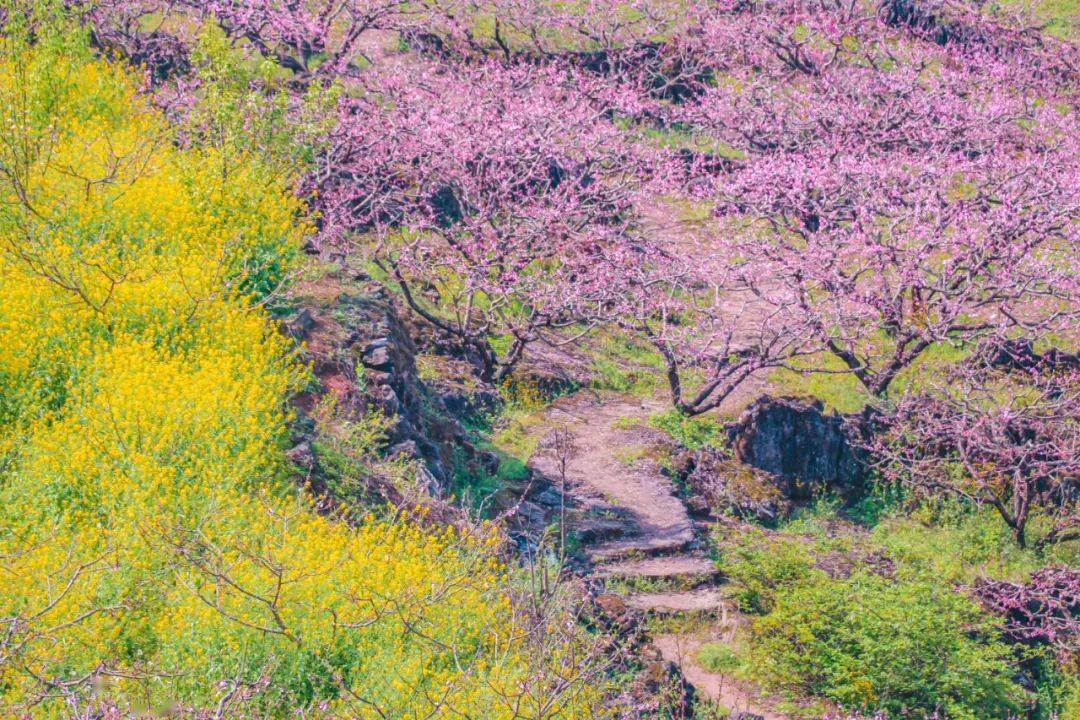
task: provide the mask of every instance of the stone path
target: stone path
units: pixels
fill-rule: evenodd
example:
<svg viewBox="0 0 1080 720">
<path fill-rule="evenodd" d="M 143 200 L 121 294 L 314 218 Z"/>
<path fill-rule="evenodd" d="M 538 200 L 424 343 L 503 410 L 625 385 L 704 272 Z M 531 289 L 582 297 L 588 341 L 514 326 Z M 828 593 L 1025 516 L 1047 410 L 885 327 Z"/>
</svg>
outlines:
<svg viewBox="0 0 1080 720">
<path fill-rule="evenodd" d="M 705 642 L 700 639 L 670 634 L 653 636 L 653 642 L 664 659 L 679 666 L 685 679 L 699 692 L 725 707 L 733 714 L 740 711 L 760 717 L 764 720 L 790 720 L 789 716 L 778 712 L 773 709 L 750 688 L 732 676 L 708 671 L 696 663 L 696 653 Z"/>
<path fill-rule="evenodd" d="M 730 640 L 742 620 L 717 586 L 715 568 L 696 536 L 694 523 L 674 487 L 648 452 L 661 436 L 645 424 L 650 414 L 666 409 L 662 401 L 582 391 L 556 400 L 546 412 L 545 424 L 552 429 L 565 429 L 573 438 L 569 444 L 542 443 L 528 464 L 558 485 L 565 482 L 567 499 L 578 510 L 576 521 L 583 537 L 591 538 L 582 550 L 591 563 L 591 577 L 625 581 L 628 587 L 657 588 L 626 592 L 623 599 L 627 606 L 651 614 L 673 615 L 710 614 L 717 616 L 712 626 Z M 704 669 L 696 661 L 696 651 L 703 641 L 692 635 L 665 634 L 652 639 L 665 659 L 678 665 L 687 681 L 702 695 L 734 711 L 739 710 L 770 720 L 790 720 L 773 710 L 752 689 Z M 607 529 L 603 534 L 590 531 L 599 525 Z"/>
<path fill-rule="evenodd" d="M 676 496 L 670 480 L 664 477 L 656 463 L 643 458 L 629 459 L 630 453 L 643 452 L 658 438 L 656 431 L 626 421 L 643 421 L 651 414 L 664 408 L 658 401 L 642 401 L 635 398 L 603 397 L 590 392 L 579 392 L 555 401 L 547 413 L 550 426 L 566 428 L 572 435 L 572 448 L 567 459 L 567 490 L 583 508 L 618 514 L 624 519 L 619 536 L 588 546 L 585 551 L 594 563 L 614 562 L 637 556 L 678 555 L 694 541 L 694 527 L 685 506 Z M 551 447 L 544 447 L 529 461 L 533 468 L 551 478 L 559 477 L 559 458 Z M 665 561 L 658 561 L 653 570 L 659 570 Z"/>
</svg>

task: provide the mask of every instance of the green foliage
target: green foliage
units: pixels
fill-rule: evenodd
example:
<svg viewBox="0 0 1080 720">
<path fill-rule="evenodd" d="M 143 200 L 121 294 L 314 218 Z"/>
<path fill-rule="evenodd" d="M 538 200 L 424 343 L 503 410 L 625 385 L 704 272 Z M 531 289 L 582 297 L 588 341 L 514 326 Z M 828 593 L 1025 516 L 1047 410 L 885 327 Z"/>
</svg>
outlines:
<svg viewBox="0 0 1080 720">
<path fill-rule="evenodd" d="M 715 419 L 709 416 L 687 416 L 675 410 L 671 410 L 654 414 L 649 417 L 649 424 L 653 427 L 664 432 L 672 438 L 677 444 L 690 450 L 696 450 L 706 447 L 720 448 L 724 445 L 725 437 L 723 425 Z"/>
<path fill-rule="evenodd" d="M 589 346 L 593 354 L 592 369 L 595 377 L 592 384 L 596 389 L 630 393 L 639 396 L 645 396 L 653 394 L 659 386 L 661 375 L 660 371 L 664 366 L 663 360 L 655 350 L 631 337 L 619 335 L 607 335 Z"/>
<path fill-rule="evenodd" d="M 825 577 L 824 573 L 814 567 L 814 559 L 802 538 L 779 535 L 756 529 L 749 529 L 725 537 L 717 544 L 716 559 L 719 570 L 735 587 L 735 598 L 745 612 L 763 613 L 773 609 L 779 596 L 794 586 L 812 579 Z"/>
<path fill-rule="evenodd" d="M 815 575 L 775 598 L 773 610 L 752 622 L 750 664 L 761 681 L 769 688 L 786 692 L 824 697 L 847 707 L 913 717 L 928 717 L 937 710 L 956 720 L 1005 719 L 1020 708 L 1025 694 L 1013 679 L 1009 648 L 998 639 L 995 625 L 971 599 L 928 581 L 898 581 L 860 572 L 843 581 Z"/>
<path fill-rule="evenodd" d="M 500 487 L 499 476 L 493 475 L 474 462 L 467 461 L 461 449 L 455 448 L 452 468 L 450 492 L 461 505 L 476 509 L 481 509 L 489 498 Z"/>
<path fill-rule="evenodd" d="M 697 660 L 700 665 L 711 672 L 726 675 L 736 673 L 742 666 L 742 659 L 728 644 L 721 642 L 710 642 L 701 646 L 696 653 Z"/>
<path fill-rule="evenodd" d="M 876 481 L 870 484 L 867 492 L 852 500 L 844 510 L 847 517 L 865 527 L 873 527 L 889 517 L 898 514 L 906 501 L 908 493 L 901 484 Z"/>
<path fill-rule="evenodd" d="M 994 510 L 951 499 L 943 499 L 933 503 L 925 503 L 915 508 L 907 515 L 898 514 L 884 519 L 870 532 L 872 540 L 886 550 L 898 565 L 898 572 L 914 577 L 937 578 L 941 581 L 969 582 L 981 574 L 1004 579 L 1023 580 L 1031 571 L 1048 563 L 1080 564 L 1080 543 L 1066 543 L 1046 549 L 1042 554 L 1018 547 Z M 1035 527 L 1045 520 L 1038 518 L 1032 521 Z"/>
<path fill-rule="evenodd" d="M 868 711 L 888 710 L 892 715 L 921 718 L 938 708 L 950 718 L 1004 718 L 1036 699 L 1040 719 L 1056 708 L 1069 708 L 1075 701 L 1074 671 L 1067 671 L 1040 654 L 1026 651 L 1037 697 L 1028 697 L 1014 681 L 1018 656 L 1000 641 L 995 622 L 958 587 L 981 574 L 1023 581 L 1029 572 L 1049 562 L 1077 564 L 1078 548 L 1066 546 L 1051 549 L 1046 557 L 1017 548 L 992 511 L 951 500 L 922 505 L 901 513 L 902 505 L 885 496 L 879 522 L 866 534 L 841 516 L 851 510 L 826 497 L 799 511 L 776 531 L 756 529 L 725 533 L 717 538 L 717 563 L 733 585 L 742 610 L 761 614 L 751 623 L 743 666 L 757 681 L 799 702 L 810 695 Z M 888 576 L 861 570 L 869 558 L 887 559 Z"/>
<path fill-rule="evenodd" d="M 711 701 L 707 699 L 700 699 L 696 701 L 694 708 L 693 720 L 723 720 L 729 717 L 732 712 L 725 705 Z"/>
<path fill-rule="evenodd" d="M 1027 663 L 1027 668 L 1031 675 L 1037 700 L 1031 720 L 1063 720 L 1067 718 L 1080 717 L 1080 667 L 1061 667 L 1045 650 L 1033 649 Z"/>
<path fill-rule="evenodd" d="M 808 368 L 804 373 L 785 368 L 775 369 L 769 376 L 770 383 L 779 387 L 782 393 L 808 397 L 821 400 L 827 408 L 843 413 L 857 413 L 873 399 L 853 374 L 845 372 L 846 366 L 836 357 L 823 354 L 815 357 L 803 358 L 801 366 Z M 964 358 L 969 353 L 968 349 L 944 343 L 937 343 L 929 348 L 913 363 L 901 371 L 890 386 L 889 393 L 894 394 L 922 387 L 927 380 L 940 376 L 941 370 Z M 813 372 L 810 368 L 823 368 L 829 372 Z"/>
<path fill-rule="evenodd" d="M 1070 674 L 1062 679 L 1059 694 L 1058 702 L 1059 706 L 1058 718 L 1062 719 L 1080 717 L 1080 673 L 1075 672 Z"/>
<path fill-rule="evenodd" d="M 317 430 L 311 444 L 328 491 L 333 497 L 350 508 L 361 510 L 370 506 L 372 499 L 364 494 L 368 489 L 367 480 L 372 477 L 381 477 L 400 488 L 413 476 L 416 469 L 409 459 L 384 457 L 386 435 L 390 425 L 389 420 L 378 412 L 371 412 L 357 419 L 340 412 L 335 402 L 327 394 L 313 413 Z"/>
<path fill-rule="evenodd" d="M 278 64 L 267 58 L 242 51 L 229 41 L 223 30 L 215 24 L 204 24 L 200 28 L 190 55 L 193 73 L 198 79 L 197 101 L 180 123 L 181 133 L 201 145 L 235 150 L 257 154 L 262 162 L 284 173 L 295 173 L 314 161 L 318 148 L 315 139 L 331 128 L 334 108 L 343 91 L 339 85 L 314 83 L 301 95 L 299 104 L 290 104 L 290 96 L 285 87 L 290 75 Z"/>
</svg>

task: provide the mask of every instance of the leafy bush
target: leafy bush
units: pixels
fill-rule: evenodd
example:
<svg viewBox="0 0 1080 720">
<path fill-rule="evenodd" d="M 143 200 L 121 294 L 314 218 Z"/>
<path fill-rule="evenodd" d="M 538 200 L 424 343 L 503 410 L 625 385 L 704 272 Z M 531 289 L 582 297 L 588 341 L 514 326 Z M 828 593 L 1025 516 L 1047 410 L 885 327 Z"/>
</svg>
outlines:
<svg viewBox="0 0 1080 720">
<path fill-rule="evenodd" d="M 903 717 L 928 717 L 936 712 L 957 720 L 985 720 L 1010 717 L 1024 703 L 1024 693 L 1013 679 L 1009 648 L 998 639 L 998 629 L 970 598 L 930 582 L 896 580 L 868 574 L 856 574 L 845 580 L 832 580 L 819 576 L 775 598 L 771 613 L 752 622 L 750 664 L 764 684 L 773 689 L 828 698 L 849 709 L 882 710 Z"/>
<path fill-rule="evenodd" d="M 824 577 L 824 573 L 814 567 L 814 558 L 802 538 L 776 535 L 757 529 L 751 529 L 724 537 L 718 545 L 716 562 L 720 571 L 735 587 L 735 597 L 745 612 L 762 613 L 771 610 L 782 592 L 813 578 Z"/>
<path fill-rule="evenodd" d="M 675 410 L 650 415 L 649 424 L 653 427 L 666 433 L 678 444 L 690 450 L 696 450 L 706 447 L 722 447 L 725 437 L 723 427 L 721 423 L 710 417 L 696 417 L 688 416 Z"/>
</svg>

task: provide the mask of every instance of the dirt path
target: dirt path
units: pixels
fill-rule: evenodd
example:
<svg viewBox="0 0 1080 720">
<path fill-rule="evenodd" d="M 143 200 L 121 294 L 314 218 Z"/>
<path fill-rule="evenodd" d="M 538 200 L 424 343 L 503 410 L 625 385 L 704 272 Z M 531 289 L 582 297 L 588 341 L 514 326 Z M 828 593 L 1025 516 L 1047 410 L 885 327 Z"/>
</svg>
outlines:
<svg viewBox="0 0 1080 720">
<path fill-rule="evenodd" d="M 740 681 L 731 676 L 709 671 L 697 664 L 695 655 L 705 641 L 695 638 L 671 634 L 654 636 L 653 642 L 665 660 L 675 663 L 681 668 L 684 678 L 698 691 L 726 708 L 733 714 L 738 711 L 759 716 L 765 720 L 789 720 L 789 716 L 780 713 L 774 710 L 753 691 Z"/>
<path fill-rule="evenodd" d="M 626 605 L 646 613 L 703 617 L 717 638 L 730 640 L 741 620 L 715 582 L 715 569 L 695 531 L 694 523 L 674 487 L 650 453 L 661 435 L 646 424 L 650 414 L 667 409 L 663 401 L 582 391 L 559 399 L 546 411 L 545 425 L 553 431 L 565 428 L 573 437 L 569 446 L 543 441 L 528 464 L 558 485 L 565 479 L 567 501 L 577 510 L 572 526 L 591 540 L 581 549 L 592 563 L 591 575 L 599 579 L 618 579 L 628 588 L 624 596 Z M 751 689 L 704 669 L 696 661 L 696 651 L 703 641 L 696 635 L 665 634 L 652 638 L 665 659 L 679 666 L 685 678 L 704 696 L 734 711 L 739 710 L 770 720 L 789 720 L 771 709 Z M 601 526 L 607 529 L 604 533 L 583 532 Z"/>
<path fill-rule="evenodd" d="M 635 424 L 664 408 L 660 402 L 621 397 L 606 397 L 589 392 L 581 392 L 556 400 L 547 413 L 550 426 L 567 429 L 573 436 L 566 468 L 568 491 L 582 507 L 603 513 L 620 515 L 624 522 L 618 537 L 594 544 L 585 549 L 594 563 L 641 554 L 655 555 L 683 550 L 694 540 L 693 524 L 683 503 L 676 497 L 670 480 L 663 476 L 657 464 L 645 456 L 658 437 L 656 431 Z M 530 461 L 533 468 L 552 478 L 559 475 L 559 458 L 554 449 L 543 447 Z"/>
</svg>

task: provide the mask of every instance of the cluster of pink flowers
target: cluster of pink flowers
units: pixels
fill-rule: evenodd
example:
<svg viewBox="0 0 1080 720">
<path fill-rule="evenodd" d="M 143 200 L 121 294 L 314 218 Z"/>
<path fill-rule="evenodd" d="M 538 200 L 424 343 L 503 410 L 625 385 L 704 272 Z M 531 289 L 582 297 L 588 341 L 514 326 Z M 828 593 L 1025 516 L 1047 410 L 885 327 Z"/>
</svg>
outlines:
<svg viewBox="0 0 1080 720">
<path fill-rule="evenodd" d="M 1080 469 L 1080 372 L 1070 360 L 1034 358 L 1029 366 L 1021 365 L 1022 359 L 1005 353 L 1004 365 L 981 354 L 953 368 L 927 388 L 906 394 L 894 404 L 887 431 L 874 438 L 873 447 L 884 475 L 934 495 L 952 494 L 996 509 L 1020 545 L 1027 545 L 1029 520 L 1038 511 L 1050 522 L 1035 543 L 1036 548 L 1080 537 L 1080 519 L 1076 499 Z"/>
<path fill-rule="evenodd" d="M 1045 567 L 1035 572 L 1026 584 L 986 579 L 977 582 L 972 589 L 973 593 L 988 609 L 1005 617 L 1007 633 L 1016 641 L 1046 643 L 1065 656 L 1080 657 L 1080 573 L 1075 568 L 1063 567 Z"/>
</svg>

